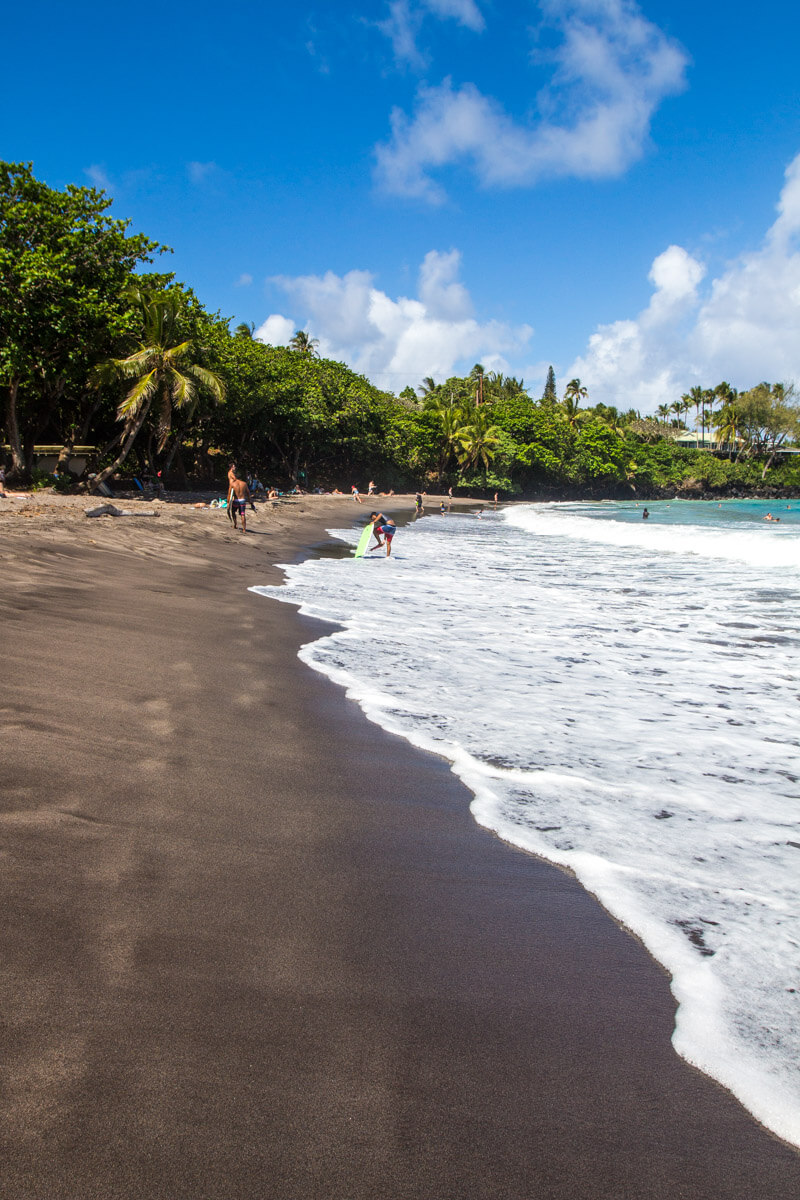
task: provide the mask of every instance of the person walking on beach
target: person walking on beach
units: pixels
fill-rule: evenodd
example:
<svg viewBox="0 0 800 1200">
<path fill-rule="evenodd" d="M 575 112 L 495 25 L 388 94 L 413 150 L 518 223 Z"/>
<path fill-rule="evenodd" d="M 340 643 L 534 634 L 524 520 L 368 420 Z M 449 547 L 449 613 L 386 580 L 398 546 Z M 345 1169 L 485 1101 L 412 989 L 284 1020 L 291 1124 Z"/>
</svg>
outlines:
<svg viewBox="0 0 800 1200">
<path fill-rule="evenodd" d="M 378 548 L 383 545 L 385 540 L 387 558 L 391 554 L 391 548 L 393 536 L 396 532 L 396 525 L 394 521 L 386 517 L 382 513 L 372 512 L 370 518 L 373 525 L 374 535 L 377 543 L 374 548 Z M 383 534 L 384 541 L 380 540 Z M 373 548 L 374 547 L 370 547 L 370 553 Z"/>
<path fill-rule="evenodd" d="M 423 500 L 424 493 L 417 492 L 415 496 L 415 500 L 416 512 L 419 515 L 424 511 Z"/>
<path fill-rule="evenodd" d="M 359 491 L 357 485 L 352 485 L 351 491 L 353 500 L 362 503 Z"/>
<path fill-rule="evenodd" d="M 0 496 L 6 497 L 5 478 L 5 470 L 4 466 L 0 466 Z"/>
<path fill-rule="evenodd" d="M 228 498 L 227 511 L 228 520 L 234 523 L 230 502 L 230 495 L 232 486 L 237 478 L 237 470 L 235 462 L 230 461 L 227 475 L 227 494 Z"/>
<path fill-rule="evenodd" d="M 374 481 L 370 481 L 368 485 L 368 496 L 372 496 L 375 490 L 375 486 Z"/>
<path fill-rule="evenodd" d="M 242 532 L 246 534 L 246 510 L 248 502 L 254 512 L 256 511 L 249 488 L 245 481 L 235 476 L 229 490 L 228 497 L 228 508 L 234 529 L 238 529 L 237 518 L 241 515 Z"/>
</svg>

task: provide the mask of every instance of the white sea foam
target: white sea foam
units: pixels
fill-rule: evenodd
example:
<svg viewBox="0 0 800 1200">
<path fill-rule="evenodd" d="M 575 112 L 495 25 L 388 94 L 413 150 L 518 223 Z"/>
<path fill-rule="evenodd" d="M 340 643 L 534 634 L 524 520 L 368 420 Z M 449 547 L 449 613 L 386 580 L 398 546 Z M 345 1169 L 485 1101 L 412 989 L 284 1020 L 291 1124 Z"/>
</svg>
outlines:
<svg viewBox="0 0 800 1200">
<path fill-rule="evenodd" d="M 679 1006 L 674 1042 L 681 1054 L 729 1087 L 758 1118 L 785 1139 L 800 1145 L 800 925 L 796 884 L 800 867 L 800 735 L 797 712 L 800 647 L 796 616 L 800 590 L 798 525 L 777 529 L 733 517 L 677 509 L 646 524 L 624 507 L 519 506 L 500 516 L 427 518 L 397 533 L 391 559 L 317 559 L 286 568 L 286 587 L 255 589 L 344 626 L 303 649 L 300 657 L 347 688 L 374 721 L 451 760 L 455 771 L 474 793 L 474 817 L 509 841 L 571 869 L 617 918 L 634 930 L 670 972 Z M 354 544 L 352 530 L 336 534 Z"/>
</svg>

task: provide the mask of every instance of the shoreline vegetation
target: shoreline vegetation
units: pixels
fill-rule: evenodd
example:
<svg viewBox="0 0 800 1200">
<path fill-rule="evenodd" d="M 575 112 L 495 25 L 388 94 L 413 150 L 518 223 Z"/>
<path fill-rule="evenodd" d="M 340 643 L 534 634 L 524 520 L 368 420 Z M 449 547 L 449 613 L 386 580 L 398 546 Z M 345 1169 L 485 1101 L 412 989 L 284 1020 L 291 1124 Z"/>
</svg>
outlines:
<svg viewBox="0 0 800 1200">
<path fill-rule="evenodd" d="M 617 1200 L 621 1195 L 690 1200 L 793 1200 L 800 1190 L 799 1155 L 766 1131 L 721 1087 L 677 1057 L 670 1043 L 676 1009 L 663 969 L 566 873 L 507 845 L 474 823 L 469 794 L 443 762 L 374 726 L 339 688 L 300 662 L 297 650 L 329 627 L 247 590 L 252 583 L 281 583 L 276 563 L 295 561 L 329 543 L 326 527 L 366 516 L 348 497 L 293 496 L 259 510 L 246 537 L 234 533 L 223 512 L 154 500 L 159 520 L 85 519 L 92 496 L 38 496 L 1 507 L 4 794 L 0 1003 L 5 1017 L 0 1039 L 5 1074 L 0 1190 L 16 1199 L 169 1196 L 175 1200 L 272 1196 L 404 1200 L 419 1196 Z M 413 496 L 381 499 L 396 517 L 414 512 Z"/>
<path fill-rule="evenodd" d="M 59 192 L 36 178 L 30 164 L 0 163 L 0 458 L 11 486 L 95 491 L 114 479 L 122 487 L 149 479 L 175 491 L 209 490 L 223 485 L 230 460 L 244 473 L 282 491 L 349 491 L 354 481 L 380 480 L 381 490 L 442 492 L 508 499 L 602 499 L 747 496 L 800 497 L 800 410 L 793 384 L 761 382 L 740 393 L 728 383 L 692 388 L 652 416 L 640 415 L 633 396 L 627 411 L 592 401 L 580 379 L 569 380 L 559 397 L 552 366 L 538 399 L 521 379 L 486 370 L 479 362 L 463 378 L 411 380 L 397 395 L 379 389 L 344 364 L 319 357 L 316 339 L 299 329 L 286 347 L 262 344 L 244 322 L 231 331 L 229 319 L 207 310 L 190 286 L 153 267 L 170 248 L 129 229 L 129 222 L 108 215 L 113 201 L 102 191 L 72 185 Z M 44 470 L 36 447 L 54 450 Z"/>
</svg>

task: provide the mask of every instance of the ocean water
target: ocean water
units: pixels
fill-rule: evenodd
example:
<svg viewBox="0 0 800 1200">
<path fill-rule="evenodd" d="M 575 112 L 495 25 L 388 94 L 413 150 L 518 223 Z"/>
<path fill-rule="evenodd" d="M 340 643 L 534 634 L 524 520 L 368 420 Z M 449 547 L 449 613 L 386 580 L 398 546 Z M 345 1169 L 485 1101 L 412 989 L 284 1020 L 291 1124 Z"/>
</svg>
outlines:
<svg viewBox="0 0 800 1200">
<path fill-rule="evenodd" d="M 730 1089 L 760 1121 L 789 1142 L 800 1143 L 800 500 L 649 503 L 649 521 L 635 503 L 529 504 L 472 515 L 428 515 L 399 530 L 391 557 L 324 557 L 285 567 L 286 586 L 253 589 L 342 626 L 302 649 L 301 658 L 345 687 L 373 721 L 450 760 L 454 771 L 473 792 L 472 814 L 503 839 L 570 869 L 613 915 L 636 933 L 670 973 L 677 1007 L 675 1050 Z M 334 537 L 355 546 L 358 529 L 332 529 Z M 769 510 L 781 523 L 762 520 Z"/>
</svg>

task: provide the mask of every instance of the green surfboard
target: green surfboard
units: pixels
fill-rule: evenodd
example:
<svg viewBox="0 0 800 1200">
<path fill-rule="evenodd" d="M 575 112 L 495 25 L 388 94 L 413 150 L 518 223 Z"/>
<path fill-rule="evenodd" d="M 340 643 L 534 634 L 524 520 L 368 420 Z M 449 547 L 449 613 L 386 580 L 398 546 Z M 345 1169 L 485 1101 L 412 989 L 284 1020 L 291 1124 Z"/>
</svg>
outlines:
<svg viewBox="0 0 800 1200">
<path fill-rule="evenodd" d="M 362 532 L 355 551 L 355 558 L 359 558 L 364 556 L 373 528 L 372 523 L 368 523 L 364 528 Z"/>
</svg>

